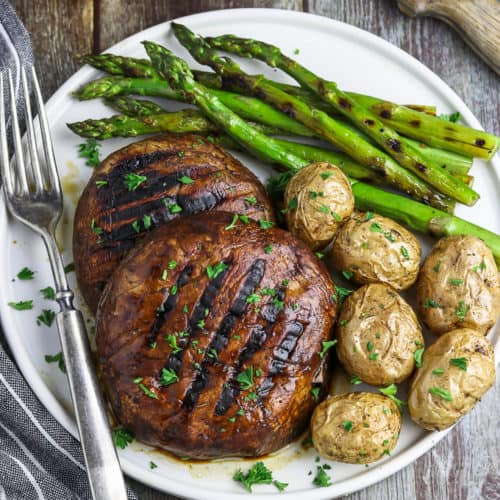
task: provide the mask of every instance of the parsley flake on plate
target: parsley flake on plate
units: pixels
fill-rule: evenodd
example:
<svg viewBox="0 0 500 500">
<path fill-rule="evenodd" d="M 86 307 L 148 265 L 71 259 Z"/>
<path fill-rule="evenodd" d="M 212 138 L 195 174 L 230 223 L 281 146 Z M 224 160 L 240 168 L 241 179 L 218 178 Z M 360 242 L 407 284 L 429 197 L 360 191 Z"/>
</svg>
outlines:
<svg viewBox="0 0 500 500">
<path fill-rule="evenodd" d="M 21 280 L 30 280 L 34 279 L 34 274 L 36 273 L 27 267 L 23 267 L 17 274 L 17 278 Z"/>
<path fill-rule="evenodd" d="M 134 435 L 128 430 L 122 427 L 119 427 L 112 429 L 113 439 L 116 446 L 121 449 L 125 449 L 134 439 Z"/>
</svg>

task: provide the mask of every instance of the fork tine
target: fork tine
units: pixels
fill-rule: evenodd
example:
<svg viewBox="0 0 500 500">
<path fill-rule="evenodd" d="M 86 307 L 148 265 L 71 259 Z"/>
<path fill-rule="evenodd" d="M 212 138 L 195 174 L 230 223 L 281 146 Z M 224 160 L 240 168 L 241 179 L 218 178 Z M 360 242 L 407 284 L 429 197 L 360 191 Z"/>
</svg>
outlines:
<svg viewBox="0 0 500 500">
<path fill-rule="evenodd" d="M 37 105 L 39 121 L 42 135 L 46 163 L 48 167 L 52 190 L 59 196 L 61 195 L 61 190 L 59 176 L 57 170 L 50 132 L 50 131 L 39 84 L 34 67 L 32 65 L 31 70 L 33 87 Z"/>
<path fill-rule="evenodd" d="M 7 196 L 12 196 L 13 192 L 13 183 L 9 166 L 9 155 L 7 138 L 5 105 L 4 84 L 4 77 L 3 73 L 0 73 L 0 162 L 1 174 Z"/>
<path fill-rule="evenodd" d="M 22 194 L 27 195 L 29 191 L 26 175 L 24 164 L 24 158 L 17 112 L 16 100 L 13 81 L 12 72 L 9 68 L 8 72 L 9 94 L 11 117 L 11 123 L 15 154 L 15 170 L 18 177 L 18 185 L 20 188 Z"/>
<path fill-rule="evenodd" d="M 32 116 L 31 110 L 30 97 L 27 81 L 25 68 L 23 67 L 21 71 L 21 76 L 25 105 L 25 118 L 27 133 L 27 142 L 31 161 L 31 165 L 35 183 L 36 192 L 40 193 L 44 191 L 44 184 L 39 162 Z"/>
</svg>

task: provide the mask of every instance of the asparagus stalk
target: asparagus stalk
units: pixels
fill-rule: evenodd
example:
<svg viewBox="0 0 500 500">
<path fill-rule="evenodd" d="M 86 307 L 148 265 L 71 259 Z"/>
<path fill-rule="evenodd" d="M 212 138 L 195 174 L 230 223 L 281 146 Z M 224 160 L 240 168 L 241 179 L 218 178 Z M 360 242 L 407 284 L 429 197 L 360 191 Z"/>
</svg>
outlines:
<svg viewBox="0 0 500 500">
<path fill-rule="evenodd" d="M 88 64 L 98 69 L 100 69 L 112 75 L 137 77 L 142 78 L 159 78 L 158 73 L 151 65 L 150 61 L 143 59 L 139 59 L 111 54 L 105 54 L 93 55 L 88 55 L 82 56 L 77 60 L 83 64 Z M 274 82 L 272 82 L 286 92 L 301 98 L 307 102 L 312 101 L 317 108 L 322 106 L 326 109 L 332 109 L 312 93 L 300 87 Z M 222 80 L 217 74 L 201 71 L 193 71 L 195 78 L 207 87 L 221 89 L 223 84 Z M 433 106 L 408 104 L 408 106 L 415 110 L 435 115 L 437 109 Z M 386 101 L 370 96 L 365 96 L 358 94 L 351 94 L 354 96 L 364 97 L 371 106 Z"/>
<path fill-rule="evenodd" d="M 197 105 L 209 118 L 223 129 L 235 140 L 251 153 L 261 158 L 281 164 L 292 172 L 296 172 L 309 162 L 283 149 L 279 142 L 260 133 L 236 115 L 205 87 L 195 81 L 187 64 L 168 50 L 152 42 L 144 42 L 146 50 L 154 65 L 170 83 L 173 87 L 181 90 L 189 101 Z M 372 210 L 406 224 L 412 229 L 432 234 L 436 236 L 469 234 L 482 238 L 491 249 L 496 259 L 500 264 L 500 236 L 473 224 L 444 212 L 355 180 L 350 180 L 357 207 L 363 210 Z"/>
<path fill-rule="evenodd" d="M 398 133 L 386 125 L 368 109 L 361 105 L 346 93 L 339 89 L 336 83 L 321 78 L 293 60 L 283 55 L 278 47 L 254 40 L 242 39 L 229 35 L 214 38 L 214 45 L 227 51 L 248 57 L 254 57 L 263 61 L 273 67 L 278 67 L 294 78 L 303 86 L 314 92 L 322 99 L 330 104 L 362 130 L 401 165 L 408 169 L 445 194 L 467 205 L 472 205 L 479 199 L 479 195 L 469 187 L 449 174 L 433 161 L 425 158 L 415 149 L 410 144 L 402 142 Z M 184 26 L 173 23 L 174 32 L 183 45 L 189 48 L 202 46 L 194 34 Z M 202 55 L 205 62 L 210 56 L 205 49 Z M 231 75 L 236 72 L 231 65 L 226 64 Z M 222 65 L 216 61 L 219 72 Z"/>
<path fill-rule="evenodd" d="M 420 113 L 396 104 L 387 102 L 374 102 L 367 96 L 342 92 L 334 82 L 322 79 L 292 59 L 284 55 L 278 47 L 251 39 L 238 38 L 232 35 L 225 35 L 207 39 L 212 46 L 241 56 L 260 59 L 273 67 L 278 67 L 294 78 L 301 84 L 330 104 L 338 111 L 348 117 L 375 139 L 380 138 L 380 144 L 386 146 L 390 140 L 397 140 L 395 123 L 406 123 L 399 131 L 409 135 L 432 145 L 460 153 L 489 159 L 493 157 L 500 145 L 500 138 L 493 135 L 458 124 L 450 123 L 431 116 L 422 117 Z M 380 136 L 380 121 L 385 122 L 384 135 Z M 174 31 L 180 31 L 179 25 L 174 25 Z M 367 120 L 371 120 L 376 123 L 372 125 Z"/>
<path fill-rule="evenodd" d="M 173 133 L 194 132 L 203 134 L 214 130 L 212 125 L 200 114 L 198 120 L 194 120 L 194 123 L 189 123 L 194 110 L 179 111 L 177 116 L 172 113 L 168 113 L 164 108 L 153 102 L 145 100 L 140 100 L 125 96 L 119 96 L 106 99 L 106 103 L 115 110 L 128 116 L 137 117 L 168 114 L 165 116 L 166 128 L 161 128 L 164 121 L 162 116 L 157 116 L 158 122 L 153 122 L 153 127 L 149 128 L 150 121 L 142 120 L 138 128 L 133 120 L 128 120 L 115 116 L 109 119 L 95 120 L 88 120 L 67 125 L 76 133 L 84 137 L 92 137 L 96 139 L 106 139 L 110 137 L 125 137 L 158 132 L 169 132 Z M 472 178 L 467 176 L 468 168 L 463 169 L 452 173 L 466 183 L 470 183 Z M 288 132 L 270 127 L 266 129 L 261 127 L 261 131 L 265 131 L 266 134 L 278 135 Z M 176 120 L 186 125 L 180 129 L 176 129 L 175 124 Z M 377 174 L 371 177 L 365 173 L 363 178 L 381 179 Z M 329 151 L 321 148 L 314 148 L 321 153 Z M 366 172 L 366 167 L 356 164 Z M 442 151 L 443 155 L 454 154 Z M 441 168 L 448 168 L 445 162 Z M 320 157 L 316 157 L 316 161 L 321 161 Z M 438 151 L 430 148 L 431 151 Z M 194 124 L 198 124 L 199 128 Z"/>
<path fill-rule="evenodd" d="M 80 57 L 80 62 L 86 63 L 113 75 L 160 79 L 158 74 L 147 60 L 118 56 L 111 54 L 100 54 Z M 451 173 L 467 174 L 472 164 L 472 158 L 448 152 L 446 150 L 427 147 L 423 144 L 402 136 L 401 140 L 415 148 L 426 158 L 436 162 Z M 307 90 L 296 86 L 268 81 L 282 90 L 302 99 L 306 103 L 330 113 L 335 111 L 332 107 Z M 195 78 L 209 88 L 221 89 L 226 82 L 217 74 L 200 71 L 194 71 Z M 385 102 L 373 97 L 349 93 L 363 102 L 374 111 L 379 110 L 378 104 L 385 104 Z M 435 107 L 422 105 L 406 105 L 413 109 L 433 115 L 437 112 Z M 297 135 L 310 136 L 312 131 L 305 128 L 293 130 Z M 226 86 L 228 90 L 242 90 L 237 86 L 229 82 Z M 241 103 L 244 107 L 253 101 L 250 99 Z M 401 127 L 414 128 L 405 121 Z M 255 116 L 247 116 L 247 118 L 257 121 Z M 239 112 L 232 107 L 233 111 Z M 163 84 L 158 81 L 159 86 Z"/>
</svg>

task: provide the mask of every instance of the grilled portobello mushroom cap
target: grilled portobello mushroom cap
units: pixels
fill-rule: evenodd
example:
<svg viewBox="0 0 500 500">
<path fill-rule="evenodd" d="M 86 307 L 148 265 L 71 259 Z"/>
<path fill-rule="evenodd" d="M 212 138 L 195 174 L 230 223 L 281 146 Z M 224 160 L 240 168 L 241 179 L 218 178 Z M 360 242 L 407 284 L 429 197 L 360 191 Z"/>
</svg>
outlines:
<svg viewBox="0 0 500 500">
<path fill-rule="evenodd" d="M 274 220 L 273 210 L 264 188 L 255 175 L 228 153 L 199 136 L 190 135 L 163 135 L 134 143 L 111 154 L 95 170 L 78 203 L 74 222 L 73 245 L 75 268 L 80 290 L 91 310 L 95 312 L 103 288 L 123 257 L 148 231 L 176 218 L 209 210 L 221 210 L 245 215 L 254 219 Z"/>
<path fill-rule="evenodd" d="M 270 453 L 286 445 L 304 430 L 317 400 L 325 393 L 327 352 L 336 313 L 336 299 L 334 287 L 326 268 L 304 244 L 287 232 L 251 221 L 234 223 L 234 216 L 228 213 L 214 212 L 180 218 L 158 228 L 133 249 L 121 263 L 104 290 L 97 313 L 97 352 L 106 390 L 117 419 L 141 441 L 181 456 L 203 459 L 231 456 L 257 456 Z"/>
</svg>

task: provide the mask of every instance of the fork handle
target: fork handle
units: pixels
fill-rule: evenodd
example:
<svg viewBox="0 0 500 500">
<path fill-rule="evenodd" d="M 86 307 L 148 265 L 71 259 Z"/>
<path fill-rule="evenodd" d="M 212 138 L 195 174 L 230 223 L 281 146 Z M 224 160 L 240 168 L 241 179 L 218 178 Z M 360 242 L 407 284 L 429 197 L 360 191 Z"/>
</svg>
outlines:
<svg viewBox="0 0 500 500">
<path fill-rule="evenodd" d="M 69 383 L 89 479 L 94 500 L 127 500 L 127 495 L 123 477 L 109 427 L 109 422 L 107 417 L 98 382 L 93 365 L 93 361 L 84 321 L 80 311 L 70 308 L 65 309 L 63 304 L 63 310 L 57 314 L 56 321 L 64 356 Z"/>
</svg>

